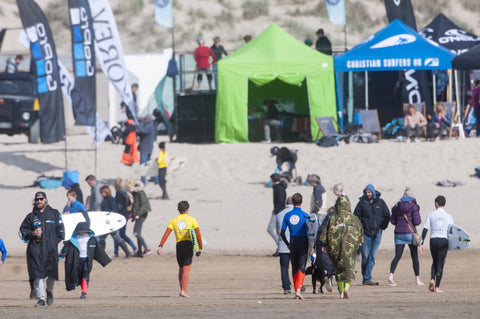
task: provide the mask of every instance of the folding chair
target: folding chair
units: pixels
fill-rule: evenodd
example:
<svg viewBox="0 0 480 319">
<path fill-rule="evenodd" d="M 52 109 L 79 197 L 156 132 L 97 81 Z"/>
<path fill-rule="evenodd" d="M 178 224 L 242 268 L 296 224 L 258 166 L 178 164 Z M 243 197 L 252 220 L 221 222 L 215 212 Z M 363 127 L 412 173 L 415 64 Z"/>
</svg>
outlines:
<svg viewBox="0 0 480 319">
<path fill-rule="evenodd" d="M 455 101 L 453 102 L 439 102 L 444 105 L 446 113 L 447 118 L 450 117 L 450 126 L 448 130 L 449 139 L 451 138 L 454 130 L 455 124 L 458 120 L 458 116 L 456 114 L 456 103 Z"/>
<path fill-rule="evenodd" d="M 362 124 L 362 128 L 363 132 L 368 133 L 370 133 L 374 135 L 377 135 L 380 140 L 381 138 L 381 131 L 380 124 L 378 116 L 378 111 L 375 109 L 371 110 L 360 110 L 359 112 Z"/>
<path fill-rule="evenodd" d="M 335 117 L 315 117 L 315 119 L 319 127 L 315 140 L 317 140 L 321 132 L 324 136 L 330 136 L 337 137 L 341 139 L 346 137 L 349 135 L 346 135 L 342 134 L 340 126 L 334 118 Z M 339 132 L 337 132 L 337 127 L 338 129 Z"/>
</svg>

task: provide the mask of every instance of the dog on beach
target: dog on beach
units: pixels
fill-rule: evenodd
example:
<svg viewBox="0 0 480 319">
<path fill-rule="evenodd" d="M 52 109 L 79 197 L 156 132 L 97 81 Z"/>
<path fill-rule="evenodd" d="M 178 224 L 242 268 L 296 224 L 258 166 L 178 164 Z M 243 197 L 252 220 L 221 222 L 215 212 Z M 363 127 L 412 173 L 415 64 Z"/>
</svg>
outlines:
<svg viewBox="0 0 480 319">
<path fill-rule="evenodd" d="M 316 294 L 317 291 L 316 286 L 317 281 L 321 282 L 320 283 L 320 287 L 318 291 L 323 294 L 323 289 L 322 289 L 326 282 L 326 278 L 325 271 L 322 267 L 318 267 L 312 263 L 312 265 L 306 268 L 305 275 L 311 275 L 312 277 L 313 294 Z"/>
</svg>

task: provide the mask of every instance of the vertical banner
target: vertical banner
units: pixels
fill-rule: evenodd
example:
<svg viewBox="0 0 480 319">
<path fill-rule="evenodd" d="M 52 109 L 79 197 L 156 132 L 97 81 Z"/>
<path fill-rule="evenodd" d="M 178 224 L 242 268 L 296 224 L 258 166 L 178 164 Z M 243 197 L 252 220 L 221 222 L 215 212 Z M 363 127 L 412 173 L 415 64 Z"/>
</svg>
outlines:
<svg viewBox="0 0 480 319">
<path fill-rule="evenodd" d="M 402 98 L 402 103 L 416 103 L 425 102 L 428 110 L 433 110 L 432 96 L 428 88 L 427 71 L 405 70 L 405 80 L 406 94 Z M 410 0 L 385 0 L 385 6 L 389 22 L 398 19 L 416 31 L 417 29 L 413 8 Z"/>
<path fill-rule="evenodd" d="M 389 22 L 393 21 L 393 20 L 397 19 L 403 22 L 410 27 L 415 30 L 417 29 L 415 18 L 412 5 L 410 0 L 385 0 L 385 4 L 387 15 Z"/>
<path fill-rule="evenodd" d="M 153 1 L 155 8 L 155 23 L 158 25 L 163 26 L 169 28 L 173 28 L 173 19 L 172 4 L 172 0 L 153 0 Z"/>
<path fill-rule="evenodd" d="M 100 63 L 102 70 L 115 88 L 121 95 L 123 100 L 128 107 L 133 117 L 134 121 L 138 123 L 137 116 L 137 106 L 133 98 L 128 71 L 125 64 L 123 50 L 118 31 L 111 7 L 108 0 L 89 0 L 93 21 L 93 28 L 95 36 L 95 48 L 96 56 Z"/>
<path fill-rule="evenodd" d="M 343 0 L 325 0 L 330 22 L 333 24 L 341 25 L 345 25 L 346 23 L 345 12 L 345 1 Z"/>
<path fill-rule="evenodd" d="M 93 23 L 88 0 L 68 0 L 69 12 L 71 27 L 72 49 L 72 62 L 74 71 L 75 85 L 71 92 L 72 102 L 72 106 L 76 125 L 94 126 L 96 121 L 95 112 L 96 114 L 96 85 L 95 62 L 94 42 Z"/>
<path fill-rule="evenodd" d="M 40 107 L 39 113 L 42 143 L 52 143 L 65 140 L 65 124 L 62 93 L 55 46 L 52 34 L 47 20 L 43 12 L 37 4 L 32 0 L 17 0 L 17 4 L 24 29 L 30 43 L 30 47 L 32 63 L 32 69 L 36 77 L 37 91 Z"/>
</svg>

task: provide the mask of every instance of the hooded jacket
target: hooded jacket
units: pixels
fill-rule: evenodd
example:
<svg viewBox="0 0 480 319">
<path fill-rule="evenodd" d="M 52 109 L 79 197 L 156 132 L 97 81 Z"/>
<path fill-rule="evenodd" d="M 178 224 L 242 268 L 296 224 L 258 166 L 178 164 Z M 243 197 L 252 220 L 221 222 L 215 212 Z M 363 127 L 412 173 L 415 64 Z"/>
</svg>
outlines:
<svg viewBox="0 0 480 319">
<path fill-rule="evenodd" d="M 388 226 L 390 219 L 390 212 L 385 202 L 380 198 L 381 194 L 380 192 L 376 191 L 373 185 L 369 184 L 364 190 L 364 195 L 358 199 L 359 201 L 354 211 L 354 215 L 358 217 L 361 221 L 364 232 L 367 236 L 372 237 L 376 235 L 380 230 L 385 230 Z M 369 200 L 365 194 L 366 189 L 372 191 L 373 195 L 372 200 Z"/>
<path fill-rule="evenodd" d="M 139 182 L 140 183 L 135 183 L 135 187 L 132 193 L 133 197 L 133 202 L 132 215 L 133 219 L 136 216 L 142 217 L 143 216 L 147 217 L 149 211 L 150 212 L 151 211 L 151 207 L 148 199 L 144 191 L 143 190 L 143 183 Z"/>
<path fill-rule="evenodd" d="M 287 195 L 286 197 L 286 190 L 287 186 L 284 181 L 280 181 L 279 183 L 272 186 L 273 190 L 273 202 L 274 206 L 273 213 L 276 215 L 281 212 L 285 207 Z"/>
<path fill-rule="evenodd" d="M 391 213 L 390 221 L 395 227 L 395 234 L 407 234 L 412 232 L 408 226 L 412 227 L 413 232 L 417 231 L 415 226 L 420 225 L 421 221 L 421 217 L 419 211 L 419 207 L 413 198 L 408 197 L 404 197 L 391 209 L 392 215 Z M 408 225 L 404 215 L 406 215 L 408 220 Z"/>
<path fill-rule="evenodd" d="M 20 226 L 20 231 L 23 241 L 28 242 L 27 251 L 27 263 L 29 275 L 31 279 L 39 279 L 47 277 L 58 280 L 58 243 L 64 239 L 64 228 L 62 220 L 58 210 L 54 209 L 48 204 L 42 213 L 35 206 L 32 212 L 27 215 Z M 42 235 L 40 241 L 31 234 L 40 225 L 42 229 Z"/>
<path fill-rule="evenodd" d="M 81 232 L 85 232 L 89 234 L 90 238 L 87 244 L 87 255 L 88 275 L 91 271 L 93 262 L 94 259 L 104 267 L 111 262 L 111 260 L 106 253 L 97 242 L 93 232 L 89 228 L 87 222 L 82 222 L 77 225 L 70 240 L 65 243 L 63 250 L 63 254 L 65 258 L 65 283 L 67 291 L 73 290 L 79 285 L 81 281 L 79 277 L 79 258 L 80 252 L 77 237 Z M 87 282 L 89 276 L 87 276 Z"/>
</svg>

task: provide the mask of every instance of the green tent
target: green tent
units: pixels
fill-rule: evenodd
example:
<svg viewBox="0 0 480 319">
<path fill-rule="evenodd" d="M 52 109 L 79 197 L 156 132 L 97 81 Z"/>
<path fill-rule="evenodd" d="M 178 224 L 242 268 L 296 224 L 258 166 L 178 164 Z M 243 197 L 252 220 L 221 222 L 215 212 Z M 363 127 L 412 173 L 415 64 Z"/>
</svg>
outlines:
<svg viewBox="0 0 480 319">
<path fill-rule="evenodd" d="M 290 99 L 294 105 L 295 114 L 310 116 L 312 137 L 316 135 L 318 127 L 314 117 L 327 116 L 332 116 L 336 119 L 336 97 L 333 58 L 318 52 L 295 39 L 284 31 L 273 22 L 264 32 L 225 58 L 218 62 L 218 86 L 216 103 L 215 138 L 216 143 L 248 142 L 248 107 L 260 107 L 264 99 Z"/>
</svg>

